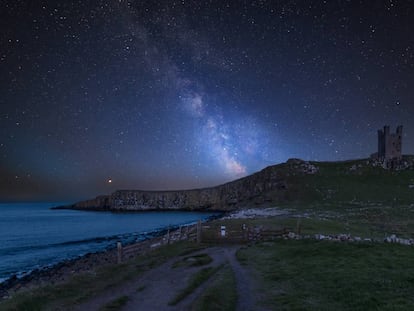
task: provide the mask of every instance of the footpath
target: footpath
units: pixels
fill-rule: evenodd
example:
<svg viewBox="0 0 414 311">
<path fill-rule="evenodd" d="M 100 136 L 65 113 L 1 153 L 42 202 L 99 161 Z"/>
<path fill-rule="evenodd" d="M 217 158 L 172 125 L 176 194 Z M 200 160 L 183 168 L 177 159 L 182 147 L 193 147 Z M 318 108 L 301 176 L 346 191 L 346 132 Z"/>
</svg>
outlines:
<svg viewBox="0 0 414 311">
<path fill-rule="evenodd" d="M 191 277 L 200 270 L 209 267 L 217 267 L 224 264 L 229 264 L 233 271 L 236 281 L 237 297 L 237 310 L 260 310 L 255 307 L 256 303 L 254 295 L 254 283 L 248 271 L 238 263 L 236 256 L 237 246 L 222 246 L 220 247 L 212 247 L 196 252 L 190 255 L 206 254 L 212 258 L 212 262 L 207 265 L 196 267 L 177 267 L 173 265 L 181 258 L 174 258 L 165 263 L 160 266 L 146 272 L 135 279 L 127 282 L 115 288 L 112 288 L 76 307 L 76 311 L 89 310 L 99 310 L 104 306 L 120 297 L 128 297 L 127 303 L 118 310 L 191 310 L 193 303 L 209 286 L 214 280 L 214 275 L 211 277 L 189 295 L 174 306 L 168 304 L 186 287 Z"/>
</svg>

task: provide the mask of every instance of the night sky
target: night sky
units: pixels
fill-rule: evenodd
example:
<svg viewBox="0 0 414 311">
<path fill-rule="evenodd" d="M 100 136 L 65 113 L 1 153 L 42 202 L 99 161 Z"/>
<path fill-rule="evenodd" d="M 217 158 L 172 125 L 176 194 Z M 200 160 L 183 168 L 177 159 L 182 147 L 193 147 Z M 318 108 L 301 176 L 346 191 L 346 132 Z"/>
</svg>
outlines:
<svg viewBox="0 0 414 311">
<path fill-rule="evenodd" d="M 117 189 L 138 189 L 149 190 L 194 188 L 212 186 L 238 178 L 294 157 L 310 160 L 341 160 L 367 157 L 377 149 L 377 130 L 388 124 L 394 132 L 398 124 L 404 125 L 403 154 L 414 154 L 414 1 L 183 1 L 87 1 L 5 1 L 0 2 L 0 201 L 17 200 L 78 200 L 112 192 Z"/>
</svg>

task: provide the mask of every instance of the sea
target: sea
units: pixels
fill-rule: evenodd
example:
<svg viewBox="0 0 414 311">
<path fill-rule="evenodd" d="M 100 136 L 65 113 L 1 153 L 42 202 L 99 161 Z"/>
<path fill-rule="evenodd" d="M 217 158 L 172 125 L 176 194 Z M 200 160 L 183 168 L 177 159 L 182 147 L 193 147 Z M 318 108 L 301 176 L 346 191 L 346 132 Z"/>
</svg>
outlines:
<svg viewBox="0 0 414 311">
<path fill-rule="evenodd" d="M 106 250 L 115 247 L 117 242 L 129 243 L 149 238 L 166 229 L 195 223 L 199 220 L 204 220 L 219 215 L 214 213 L 171 211 L 155 212 L 151 211 L 145 212 L 134 212 L 120 213 L 85 211 L 69 210 L 52 210 L 51 207 L 65 205 L 64 201 L 55 203 L 0 203 L 0 283 L 14 275 L 20 277 L 34 270 L 54 265 L 64 260 L 71 259 L 90 253 Z"/>
</svg>

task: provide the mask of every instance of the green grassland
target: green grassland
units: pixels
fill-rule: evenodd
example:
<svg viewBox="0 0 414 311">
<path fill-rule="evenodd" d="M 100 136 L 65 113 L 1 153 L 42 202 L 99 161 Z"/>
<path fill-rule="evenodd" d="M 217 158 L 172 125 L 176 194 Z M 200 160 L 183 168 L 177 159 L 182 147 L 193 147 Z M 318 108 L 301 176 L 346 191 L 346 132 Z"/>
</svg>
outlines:
<svg viewBox="0 0 414 311">
<path fill-rule="evenodd" d="M 414 260 L 414 253 L 412 247 L 386 244 L 344 243 L 326 241 L 304 240 L 278 240 L 280 241 L 262 243 L 243 248 L 237 254 L 239 261 L 254 271 L 261 285 L 260 292 L 265 296 L 261 304 L 273 310 L 412 310 L 414 303 L 414 268 L 412 264 Z"/>
<path fill-rule="evenodd" d="M 398 170 L 399 171 L 384 169 L 382 167 L 374 166 L 366 159 L 362 160 L 357 160 L 338 162 L 309 162 L 318 168 L 318 172 L 314 174 L 301 174 L 295 173 L 295 169 L 288 163 L 281 164 L 279 168 L 280 174 L 286 178 L 288 185 L 286 193 L 285 202 L 288 205 L 294 202 L 305 204 L 325 203 L 332 207 L 339 202 L 342 203 L 356 203 L 361 202 L 374 204 L 393 205 L 408 205 L 414 203 L 414 189 L 409 187 L 414 184 L 414 169 Z"/>
<path fill-rule="evenodd" d="M 408 238 L 414 238 L 414 169 L 398 170 L 385 169 L 379 166 L 374 166 L 366 159 L 340 162 L 308 162 L 319 170 L 313 174 L 302 173 L 298 165 L 289 161 L 272 168 L 274 174 L 286 181 L 286 189 L 278 190 L 268 194 L 265 206 L 289 210 L 292 218 L 301 217 L 305 232 L 310 233 L 342 233 L 349 233 L 366 237 L 383 237 L 390 234 L 395 234 Z M 273 221 L 282 226 L 295 227 L 295 219 L 283 219 L 279 217 Z M 414 161 L 413 156 L 404 156 L 405 161 Z M 253 204 L 245 206 L 249 208 L 261 206 Z M 265 220 L 264 225 L 270 225 Z"/>
</svg>

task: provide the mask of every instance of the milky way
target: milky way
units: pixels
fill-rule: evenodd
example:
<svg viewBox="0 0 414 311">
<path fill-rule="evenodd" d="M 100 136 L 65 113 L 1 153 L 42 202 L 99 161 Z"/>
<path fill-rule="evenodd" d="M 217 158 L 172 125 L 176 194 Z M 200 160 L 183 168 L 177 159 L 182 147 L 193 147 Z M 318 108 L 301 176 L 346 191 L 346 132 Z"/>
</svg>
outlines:
<svg viewBox="0 0 414 311">
<path fill-rule="evenodd" d="M 212 186 L 241 177 L 293 157 L 309 160 L 341 160 L 367 157 L 376 150 L 376 131 L 387 123 L 393 128 L 403 124 L 403 153 L 414 153 L 414 35 L 414 4 L 410 1 L 306 1 L 124 1 L 44 1 L 1 1 L 0 9 L 0 200 L 74 200 L 92 197 L 119 189 L 180 189 Z"/>
</svg>

